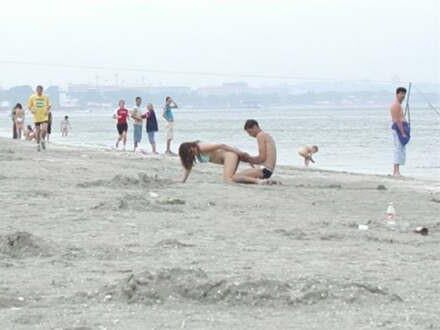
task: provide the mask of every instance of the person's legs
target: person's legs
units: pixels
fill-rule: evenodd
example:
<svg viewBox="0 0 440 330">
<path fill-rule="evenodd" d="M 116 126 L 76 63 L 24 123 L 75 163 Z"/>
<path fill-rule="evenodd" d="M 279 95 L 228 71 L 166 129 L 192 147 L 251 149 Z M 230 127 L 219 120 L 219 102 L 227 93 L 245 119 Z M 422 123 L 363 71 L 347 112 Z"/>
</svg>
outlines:
<svg viewBox="0 0 440 330">
<path fill-rule="evenodd" d="M 239 183 L 245 183 L 256 184 L 260 183 L 263 178 L 263 174 L 261 169 L 257 168 L 250 168 L 252 169 L 247 169 L 242 171 L 235 174 L 234 174 L 232 178 L 234 182 Z"/>
<path fill-rule="evenodd" d="M 47 123 L 49 124 L 46 124 L 46 133 L 45 137 L 46 135 L 47 142 L 49 142 L 49 140 L 51 132 L 51 123 Z"/>
<path fill-rule="evenodd" d="M 123 146 L 124 150 L 125 150 L 127 139 L 127 131 L 124 131 L 122 136 L 123 142 Z"/>
<path fill-rule="evenodd" d="M 35 125 L 34 136 L 37 143 L 37 150 L 40 151 L 41 149 L 40 143 L 41 139 L 41 124 L 39 123 L 35 123 Z"/>
<path fill-rule="evenodd" d="M 47 131 L 47 123 L 42 123 L 40 129 L 41 134 L 41 138 L 40 139 L 42 148 L 45 149 L 45 142 Z"/>
<path fill-rule="evenodd" d="M 133 125 L 133 138 L 134 146 L 134 150 L 135 152 L 138 146 L 138 142 L 140 142 L 140 139 L 139 134 L 143 133 L 142 132 L 142 127 L 141 127 L 138 125 Z M 139 129 L 140 127 L 140 131 L 139 133 Z"/>
<path fill-rule="evenodd" d="M 235 173 L 237 170 L 239 163 L 239 159 L 238 155 L 232 152 L 225 152 L 224 155 L 224 161 L 223 166 L 224 164 L 223 173 L 223 177 L 225 182 L 233 182 L 233 177 Z"/>
<path fill-rule="evenodd" d="M 120 141 L 122 140 L 122 136 L 123 132 L 122 128 L 120 124 L 117 124 L 116 126 L 118 133 L 118 137 L 115 145 L 116 147 L 116 149 L 118 149 Z"/>
<path fill-rule="evenodd" d="M 153 130 L 152 132 L 148 132 L 148 137 L 150 144 L 152 148 L 152 152 L 153 154 L 157 154 L 156 148 L 155 137 L 155 133 Z"/>
<path fill-rule="evenodd" d="M 21 124 L 18 124 L 17 127 L 17 138 L 21 140 L 22 138 L 22 128 L 23 128 Z"/>
<path fill-rule="evenodd" d="M 166 144 L 166 149 L 165 153 L 168 154 L 173 154 L 171 150 L 171 142 L 173 139 L 173 124 L 172 122 L 168 122 L 166 128 L 166 135 L 167 139 Z"/>
<path fill-rule="evenodd" d="M 308 167 L 310 163 L 310 159 L 306 157 L 304 159 L 304 163 L 305 167 Z"/>
<path fill-rule="evenodd" d="M 399 164 L 394 164 L 393 169 L 393 176 L 401 176 L 399 168 Z"/>
<path fill-rule="evenodd" d="M 393 134 L 394 154 L 394 161 L 393 172 L 393 176 L 399 177 L 401 176 L 400 169 L 400 165 L 404 165 L 405 163 L 406 157 L 406 153 L 405 146 L 401 144 L 397 133 L 393 128 L 392 132 Z"/>
</svg>

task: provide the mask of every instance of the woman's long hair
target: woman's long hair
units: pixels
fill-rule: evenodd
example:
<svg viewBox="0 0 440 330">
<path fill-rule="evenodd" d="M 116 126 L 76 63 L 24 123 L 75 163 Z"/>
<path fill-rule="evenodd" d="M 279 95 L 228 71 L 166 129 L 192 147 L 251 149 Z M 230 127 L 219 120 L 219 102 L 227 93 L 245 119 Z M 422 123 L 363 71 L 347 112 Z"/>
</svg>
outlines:
<svg viewBox="0 0 440 330">
<path fill-rule="evenodd" d="M 179 147 L 179 154 L 182 165 L 186 170 L 191 170 L 193 166 L 196 161 L 196 155 L 200 153 L 200 149 L 198 145 L 198 141 L 193 141 L 195 142 L 188 142 L 182 143 Z M 197 151 L 195 154 L 193 151 L 194 147 Z"/>
</svg>

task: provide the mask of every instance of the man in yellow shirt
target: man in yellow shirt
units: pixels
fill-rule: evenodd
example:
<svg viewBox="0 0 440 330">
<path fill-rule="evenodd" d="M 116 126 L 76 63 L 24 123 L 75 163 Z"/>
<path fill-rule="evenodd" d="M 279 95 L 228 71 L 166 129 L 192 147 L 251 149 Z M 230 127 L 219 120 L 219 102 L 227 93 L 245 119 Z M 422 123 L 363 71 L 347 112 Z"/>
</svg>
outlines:
<svg viewBox="0 0 440 330">
<path fill-rule="evenodd" d="M 36 87 L 36 93 L 31 96 L 28 101 L 28 107 L 33 116 L 33 121 L 35 125 L 36 129 L 35 133 L 36 139 L 38 145 L 37 150 L 45 149 L 45 139 L 47 131 L 48 118 L 51 107 L 49 99 L 47 96 L 43 95 L 43 87 L 40 85 Z"/>
</svg>

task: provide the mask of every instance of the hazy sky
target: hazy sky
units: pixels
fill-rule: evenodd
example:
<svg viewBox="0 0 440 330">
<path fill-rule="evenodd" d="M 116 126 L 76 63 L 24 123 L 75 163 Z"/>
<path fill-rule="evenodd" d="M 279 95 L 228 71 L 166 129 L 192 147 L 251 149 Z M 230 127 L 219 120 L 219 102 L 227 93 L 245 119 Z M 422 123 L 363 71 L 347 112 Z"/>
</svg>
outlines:
<svg viewBox="0 0 440 330">
<path fill-rule="evenodd" d="M 170 0 L 153 1 L 119 0 L 2 0 L 0 15 L 0 85 L 7 86 L 18 84 L 86 82 L 113 82 L 118 74 L 119 81 L 126 84 L 139 83 L 174 85 L 182 84 L 197 85 L 242 80 L 255 84 L 277 82 L 282 80 L 240 77 L 238 73 L 277 76 L 289 76 L 309 78 L 392 80 L 396 76 L 402 80 L 440 82 L 440 7 L 437 0 L 322 0 L 260 1 L 226 0 L 222 1 Z M 55 68 L 9 64 L 4 61 L 31 62 L 80 66 L 102 66 L 113 68 L 108 70 Z M 224 77 L 125 71 L 117 68 L 138 68 L 182 72 L 213 72 L 233 75 Z"/>
</svg>

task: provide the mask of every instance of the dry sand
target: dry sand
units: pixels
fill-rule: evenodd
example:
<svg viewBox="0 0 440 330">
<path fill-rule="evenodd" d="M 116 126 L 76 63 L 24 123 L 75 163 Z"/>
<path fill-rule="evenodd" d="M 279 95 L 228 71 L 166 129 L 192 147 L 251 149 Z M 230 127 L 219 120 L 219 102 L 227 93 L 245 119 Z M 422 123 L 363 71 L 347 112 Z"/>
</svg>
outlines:
<svg viewBox="0 0 440 330">
<path fill-rule="evenodd" d="M 141 157 L 135 154 L 92 150 L 50 145 L 46 152 L 37 153 L 35 144 L 0 139 L 0 258 L 0 329 L 229 329 L 233 328 L 246 329 L 440 329 L 440 202 L 439 183 L 423 181 L 280 167 L 274 177 L 283 182 L 283 186 L 256 186 L 226 185 L 221 182 L 221 168 L 214 165 L 197 165 L 187 184 L 173 183 L 180 174 L 178 159 Z M 383 220 L 388 201 L 395 201 L 398 229 L 387 228 Z M 410 232 L 418 224 L 429 228 L 429 236 L 423 236 Z M 368 231 L 359 231 L 358 224 L 369 224 Z"/>
</svg>

